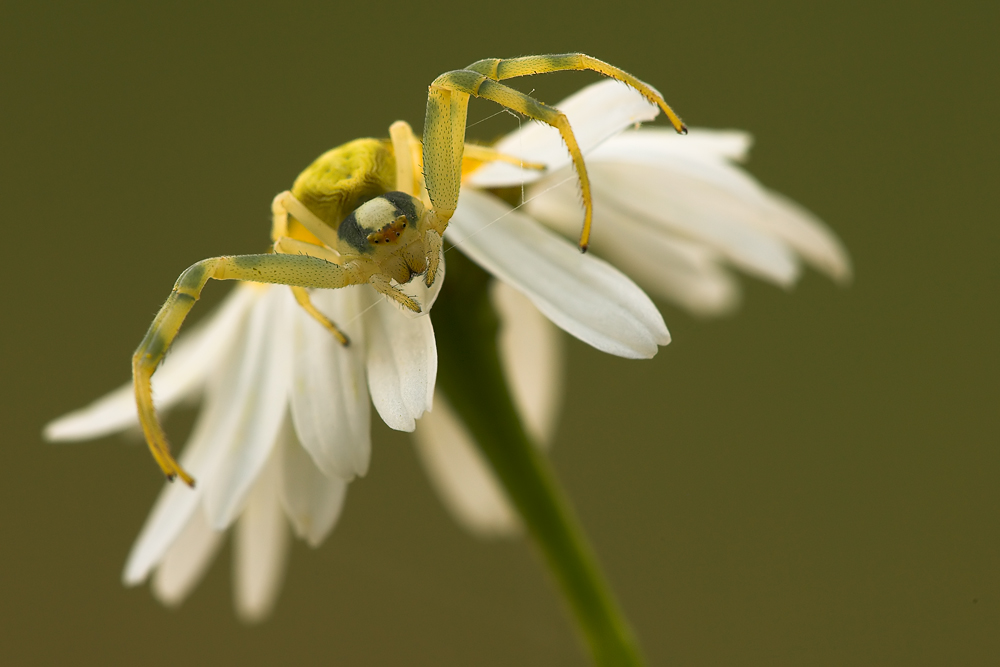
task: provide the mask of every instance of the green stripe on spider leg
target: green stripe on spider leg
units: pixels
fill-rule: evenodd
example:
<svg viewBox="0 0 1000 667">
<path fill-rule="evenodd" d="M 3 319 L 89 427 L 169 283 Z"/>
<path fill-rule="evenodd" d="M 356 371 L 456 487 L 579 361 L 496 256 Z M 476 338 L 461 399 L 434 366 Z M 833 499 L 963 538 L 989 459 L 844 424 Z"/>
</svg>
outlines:
<svg viewBox="0 0 1000 667">
<path fill-rule="evenodd" d="M 473 95 L 477 94 L 479 87 L 487 78 L 484 74 L 469 70 L 456 70 L 442 74 L 431 83 L 432 88 L 436 86 L 458 91 Z"/>
<path fill-rule="evenodd" d="M 213 278 L 224 280 L 230 279 L 313 288 L 335 289 L 366 281 L 366 277 L 358 276 L 356 272 L 323 259 L 304 255 L 268 254 L 242 255 L 219 258 L 225 261 L 215 271 Z"/>
<path fill-rule="evenodd" d="M 575 53 L 569 54 L 550 54 L 521 57 L 501 60 L 498 64 L 496 78 L 500 80 L 536 74 L 559 71 L 591 69 L 584 64 L 583 59 L 590 57 Z"/>
<path fill-rule="evenodd" d="M 477 61 L 465 67 L 464 69 L 480 73 L 491 79 L 497 79 L 497 73 L 499 64 L 504 61 L 503 59 L 493 58 L 488 58 Z"/>
<path fill-rule="evenodd" d="M 136 352 L 141 357 L 143 366 L 154 367 L 162 360 L 186 317 L 198 299 L 191 295 L 174 292 L 167 299 Z"/>
<path fill-rule="evenodd" d="M 170 295 L 161 307 L 135 354 L 142 366 L 154 368 L 162 359 L 191 309 L 199 298 L 201 291 L 215 269 L 220 258 L 211 258 L 199 262 L 186 269 L 178 278 Z"/>
</svg>

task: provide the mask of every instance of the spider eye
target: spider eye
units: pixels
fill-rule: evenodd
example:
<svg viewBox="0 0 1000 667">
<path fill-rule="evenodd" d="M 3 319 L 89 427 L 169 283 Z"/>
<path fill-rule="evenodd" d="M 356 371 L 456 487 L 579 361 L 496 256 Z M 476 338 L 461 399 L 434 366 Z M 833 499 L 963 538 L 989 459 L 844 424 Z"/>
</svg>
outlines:
<svg viewBox="0 0 1000 667">
<path fill-rule="evenodd" d="M 407 217 L 400 215 L 377 231 L 368 234 L 367 239 L 370 243 L 378 244 L 383 242 L 387 243 L 395 241 L 400 238 L 406 226 Z"/>
</svg>

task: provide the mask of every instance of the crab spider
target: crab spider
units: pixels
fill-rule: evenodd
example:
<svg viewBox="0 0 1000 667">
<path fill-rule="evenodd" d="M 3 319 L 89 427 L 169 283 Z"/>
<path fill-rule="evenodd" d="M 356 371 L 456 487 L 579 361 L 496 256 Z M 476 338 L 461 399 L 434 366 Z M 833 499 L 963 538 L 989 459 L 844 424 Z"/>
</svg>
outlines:
<svg viewBox="0 0 1000 667">
<path fill-rule="evenodd" d="M 685 126 L 656 90 L 620 69 L 581 53 L 481 60 L 435 78 L 429 89 L 422 145 L 405 122 L 399 121 L 390 126 L 390 140 L 358 139 L 326 152 L 298 176 L 291 189 L 273 199 L 272 250 L 266 254 L 216 257 L 200 261 L 183 271 L 132 358 L 133 381 L 140 424 L 152 454 L 169 480 L 179 477 L 192 487 L 195 482 L 173 458 L 152 400 L 151 377 L 210 278 L 290 285 L 297 303 L 346 346 L 349 341 L 336 325 L 312 305 L 307 288 L 331 289 L 366 283 L 411 311 L 421 312 L 420 304 L 397 287 L 422 274 L 428 288 L 435 282 L 442 250 L 442 237 L 457 206 L 464 162 L 508 161 L 526 168 L 545 169 L 493 150 L 464 143 L 469 96 L 491 100 L 507 108 L 557 128 L 569 152 L 580 183 L 585 211 L 579 247 L 586 252 L 592 221 L 591 191 L 584 159 L 567 118 L 562 112 L 499 82 L 521 76 L 567 70 L 591 70 L 627 84 L 662 109 L 677 132 L 686 134 Z"/>
</svg>

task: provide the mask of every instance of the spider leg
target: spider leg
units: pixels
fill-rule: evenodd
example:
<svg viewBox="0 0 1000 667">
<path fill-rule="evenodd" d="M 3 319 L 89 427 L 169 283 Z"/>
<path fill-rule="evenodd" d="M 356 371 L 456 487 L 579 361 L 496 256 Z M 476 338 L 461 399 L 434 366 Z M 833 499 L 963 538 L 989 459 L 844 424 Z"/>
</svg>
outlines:
<svg viewBox="0 0 1000 667">
<path fill-rule="evenodd" d="M 390 135 L 396 160 L 396 189 L 412 196 L 421 198 L 430 210 L 432 205 L 426 192 L 421 174 L 422 149 L 421 142 L 415 137 L 409 124 L 403 121 L 397 121 L 390 126 Z M 425 247 L 426 270 L 425 275 L 425 284 L 429 287 L 434 283 L 439 265 L 443 243 L 441 235 L 443 230 L 438 223 L 438 218 L 432 214 L 426 228 L 422 231 Z"/>
<path fill-rule="evenodd" d="M 422 144 L 413 133 L 411 127 L 404 121 L 396 121 L 390 128 L 390 135 L 396 160 L 396 189 L 416 197 L 421 197 L 429 209 L 432 205 L 426 194 L 422 177 Z M 462 175 L 464 175 L 489 162 L 505 162 L 525 169 L 543 171 L 547 168 L 545 164 L 527 161 L 523 158 L 501 152 L 492 147 L 465 143 L 463 149 Z"/>
<path fill-rule="evenodd" d="M 465 143 L 464 148 L 462 168 L 463 176 L 485 163 L 494 162 L 505 162 L 529 170 L 544 171 L 548 168 L 545 164 L 527 161 L 519 157 L 503 153 L 491 147 Z"/>
<path fill-rule="evenodd" d="M 546 170 L 545 164 L 528 162 L 520 158 L 502 153 L 490 147 L 480 146 L 466 143 L 463 148 L 462 165 L 462 176 L 474 170 L 483 163 L 495 161 L 504 161 L 527 169 Z M 429 288 L 435 280 L 443 246 L 442 234 L 445 226 L 440 224 L 440 218 L 433 214 L 423 234 L 425 246 L 427 267 L 425 275 L 425 283 Z M 407 146 L 411 147 L 410 152 L 412 159 L 402 178 L 408 179 L 415 178 L 421 195 L 410 193 L 414 196 L 421 196 L 427 208 L 433 212 L 432 205 L 422 180 L 416 175 L 421 173 L 422 151 L 421 143 L 414 138 L 408 125 L 401 122 L 409 133 Z M 397 158 L 397 174 L 401 171 L 398 165 L 403 163 L 403 159 Z M 396 143 L 395 137 L 393 141 L 395 147 Z M 397 150 L 396 155 L 402 154 Z"/>
<path fill-rule="evenodd" d="M 687 134 L 687 127 L 665 101 L 661 94 L 653 88 L 627 72 L 605 62 L 582 53 L 570 53 L 568 54 L 557 54 L 537 55 L 506 59 L 484 59 L 470 65 L 464 69 L 478 72 L 494 80 L 503 80 L 522 76 L 569 70 L 590 70 L 625 83 L 639 92 L 652 104 L 659 106 L 678 133 Z"/>
<path fill-rule="evenodd" d="M 273 220 L 271 231 L 274 253 L 304 255 L 321 258 L 336 264 L 343 263 L 339 253 L 325 247 L 297 239 L 288 237 L 289 229 L 286 203 L 289 197 L 294 198 L 290 193 L 281 193 L 272 203 Z M 331 320 L 318 310 L 312 302 L 308 291 L 304 287 L 292 286 L 290 288 L 297 303 L 311 316 L 326 329 L 344 346 L 349 345 L 349 339 Z"/>
<path fill-rule="evenodd" d="M 330 332 L 338 341 L 341 345 L 346 346 L 349 344 L 349 339 L 333 322 L 315 307 L 310 298 L 309 292 L 305 288 L 297 286 L 291 286 L 290 288 L 297 303 L 301 307 L 320 324 Z"/>
<path fill-rule="evenodd" d="M 318 258 L 323 259 L 334 264 L 342 265 L 346 263 L 344 256 L 332 249 L 312 243 L 289 237 L 276 237 L 273 244 L 274 252 L 279 254 L 300 255 L 306 255 Z"/>
<path fill-rule="evenodd" d="M 428 195 L 432 205 L 435 227 L 441 235 L 444 231 L 457 206 L 461 179 L 461 169 L 469 94 L 450 86 L 439 86 L 437 79 L 429 88 L 423 139 L 422 162 L 423 174 Z M 477 75 L 484 81 L 485 76 Z"/>
<path fill-rule="evenodd" d="M 472 95 L 493 101 L 528 117 L 545 123 L 558 129 L 571 156 L 580 184 L 585 211 L 584 222 L 579 244 L 582 251 L 586 251 L 589 241 L 593 209 L 589 179 L 583 157 L 568 120 L 562 112 L 490 78 L 483 74 L 469 70 L 457 70 L 440 75 L 430 86 L 425 123 L 424 144 L 424 175 L 435 212 L 446 226 L 457 205 L 460 182 L 468 99 Z"/>
<path fill-rule="evenodd" d="M 250 281 L 290 285 L 300 287 L 337 288 L 369 281 L 370 270 L 361 262 L 351 262 L 341 266 L 320 258 L 303 255 L 265 254 L 259 255 L 225 256 L 203 260 L 186 269 L 177 280 L 170 295 L 158 313 L 132 358 L 133 379 L 139 420 L 152 454 L 169 480 L 179 476 L 186 483 L 193 486 L 194 480 L 181 468 L 172 455 L 152 400 L 151 376 L 171 345 L 188 313 L 198 299 L 209 279 Z"/>
<path fill-rule="evenodd" d="M 399 303 L 403 306 L 416 313 L 421 313 L 421 308 L 418 302 L 400 289 L 392 285 L 389 277 L 379 273 L 371 275 L 368 279 L 368 283 L 381 293 Z"/>
<path fill-rule="evenodd" d="M 424 187 L 420 174 L 420 142 L 415 136 L 409 124 L 404 121 L 396 121 L 390 127 L 390 137 L 396 161 L 396 180 L 395 189 L 415 197 L 423 199 L 427 202 L 423 192 Z"/>
<path fill-rule="evenodd" d="M 424 233 L 424 241 L 427 266 L 425 274 L 425 283 L 427 287 L 433 285 L 439 266 L 443 245 L 443 241 L 441 235 L 434 229 L 427 229 Z"/>
<path fill-rule="evenodd" d="M 297 198 L 289 191 L 284 191 L 276 196 L 272 202 L 272 240 L 288 235 L 288 215 L 290 214 L 323 244 L 330 248 L 338 248 L 338 237 L 335 229 L 325 223 L 311 211 Z"/>
</svg>

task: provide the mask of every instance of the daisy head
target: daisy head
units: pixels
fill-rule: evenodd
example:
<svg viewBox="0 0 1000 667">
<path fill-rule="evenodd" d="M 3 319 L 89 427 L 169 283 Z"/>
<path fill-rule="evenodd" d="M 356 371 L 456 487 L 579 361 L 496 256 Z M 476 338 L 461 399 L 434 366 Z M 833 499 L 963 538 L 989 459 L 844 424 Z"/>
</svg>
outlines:
<svg viewBox="0 0 1000 667">
<path fill-rule="evenodd" d="M 482 535 L 510 534 L 521 522 L 503 487 L 479 451 L 475 439 L 447 396 L 434 397 L 438 355 L 430 311 L 444 278 L 445 259 L 458 250 L 493 277 L 492 304 L 500 318 L 499 355 L 512 398 L 533 441 L 542 448 L 552 439 L 561 393 L 560 329 L 600 350 L 627 358 L 650 358 L 671 338 L 650 293 L 703 316 L 727 312 L 739 301 L 738 270 L 788 288 L 807 263 L 841 281 L 850 277 L 850 261 L 836 237 L 809 212 L 763 187 L 739 167 L 751 143 L 745 133 L 693 129 L 687 137 L 635 126 L 660 112 L 646 97 L 613 80 L 591 86 L 558 105 L 568 118 L 587 163 L 594 216 L 591 252 L 582 255 L 574 241 L 582 214 L 576 175 L 558 130 L 533 123 L 466 161 L 459 199 L 443 237 L 449 244 L 430 243 L 434 261 L 422 255 L 405 256 L 400 271 L 435 273 L 437 279 L 402 284 L 372 275 L 340 289 L 310 289 L 303 309 L 302 293 L 280 286 L 243 281 L 200 325 L 180 335 L 151 381 L 155 407 L 162 412 L 186 401 L 200 401 L 201 410 L 179 464 L 199 481 L 196 487 L 166 485 L 128 557 L 123 578 L 131 586 L 152 578 L 153 593 L 165 603 L 178 604 L 197 583 L 230 528 L 234 528 L 235 605 L 244 619 L 259 619 L 271 608 L 279 588 L 291 533 L 317 546 L 336 524 L 350 480 L 367 472 L 371 453 L 370 404 L 390 428 L 416 432 L 419 454 L 447 505 L 464 525 Z M 89 439 L 136 427 L 141 423 L 130 384 L 46 426 L 46 438 L 57 441 Z M 309 234 L 323 214 L 293 189 L 276 210 L 275 247 L 290 256 L 336 264 L 339 239 Z M 404 133 L 390 143 L 398 166 L 392 177 L 399 192 L 422 192 L 419 145 Z M 353 224 L 380 243 L 402 239 L 411 220 L 399 205 L 380 204 L 378 224 L 358 215 Z M 350 345 L 340 343 L 324 323 L 333 323 Z"/>
<path fill-rule="evenodd" d="M 180 338 L 152 381 L 158 408 L 165 410 L 196 399 L 202 407 L 180 461 L 200 481 L 196 487 L 166 484 L 129 556 L 123 576 L 126 585 L 140 584 L 153 574 L 153 592 L 167 604 L 181 601 L 201 577 L 229 527 L 235 526 L 235 594 L 238 611 L 248 619 L 260 618 L 270 607 L 279 587 L 290 531 L 315 546 L 322 542 L 337 520 L 349 481 L 367 472 L 371 453 L 370 404 L 392 428 L 413 431 L 415 420 L 431 407 L 437 362 L 433 331 L 428 318 L 410 318 L 360 286 L 314 294 L 315 305 L 339 321 L 353 342 L 345 348 L 297 304 L 288 288 L 246 283 L 237 286 L 218 309 Z M 57 441 L 89 439 L 139 426 L 130 384 L 84 408 L 54 421 L 45 428 L 46 439 Z"/>
</svg>

